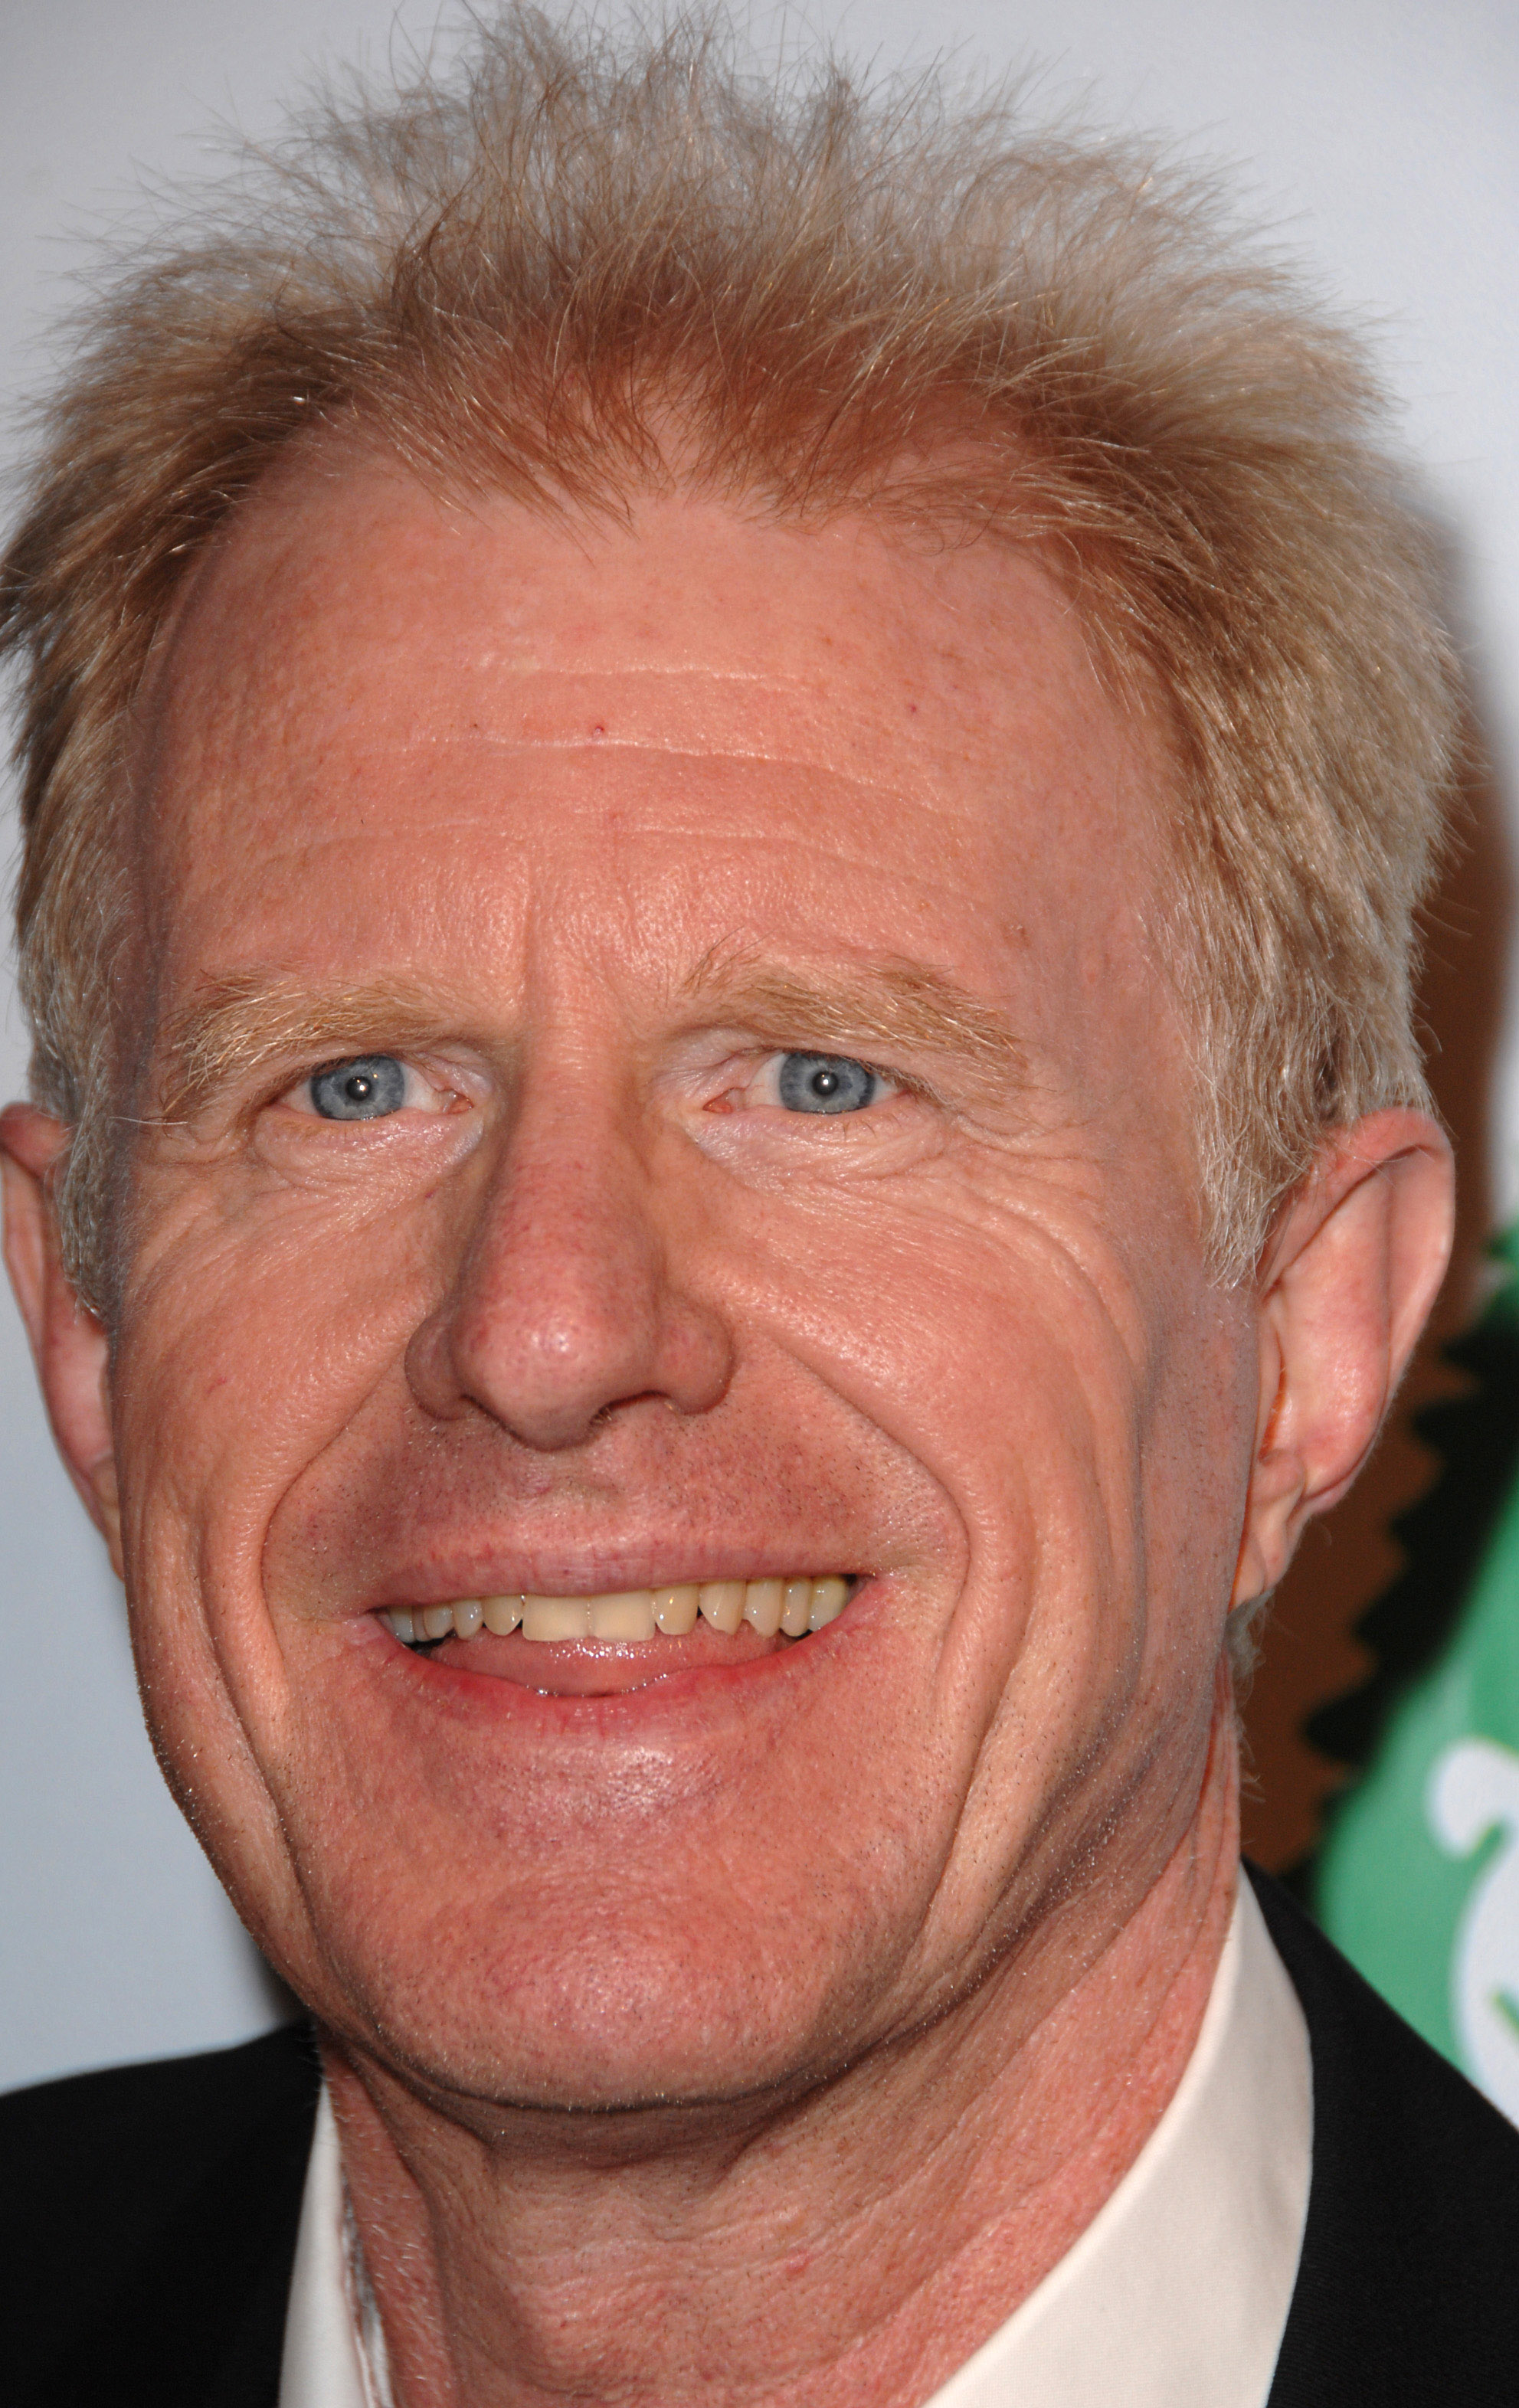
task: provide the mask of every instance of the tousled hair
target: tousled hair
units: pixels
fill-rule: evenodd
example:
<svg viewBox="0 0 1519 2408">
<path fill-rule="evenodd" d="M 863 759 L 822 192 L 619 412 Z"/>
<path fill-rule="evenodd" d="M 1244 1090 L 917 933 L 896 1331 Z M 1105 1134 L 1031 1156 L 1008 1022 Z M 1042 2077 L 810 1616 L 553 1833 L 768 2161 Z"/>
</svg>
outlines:
<svg viewBox="0 0 1519 2408">
<path fill-rule="evenodd" d="M 1432 546 L 1383 438 L 1383 403 L 1361 351 L 1261 248 L 1231 232 L 1225 201 L 1139 145 L 1027 127 L 1013 94 L 956 106 L 936 78 L 869 87 L 828 59 L 767 79 L 711 19 L 621 33 L 515 8 L 478 31 L 453 68 L 388 93 L 331 94 L 106 281 L 42 422 L 21 519 L 0 572 L 0 644 L 17 657 L 24 848 L 17 907 L 22 991 L 35 1036 L 34 1095 L 75 1132 L 55 1189 L 67 1266 L 84 1301 L 109 1315 L 119 1163 L 146 1021 L 132 962 L 131 817 L 136 704 L 154 643 L 187 568 L 289 448 L 353 426 L 440 484 L 598 512 L 679 484 L 800 521 L 866 511 L 911 540 L 1000 539 L 1039 546 L 1072 591 L 1113 683 L 1163 710 L 1175 773 L 1168 877 L 1155 932 L 1193 1044 L 1202 1216 L 1219 1276 L 1244 1276 L 1326 1132 L 1385 1104 L 1426 1101 L 1411 1014 L 1414 912 L 1430 877 L 1455 750 L 1455 679 L 1438 615 Z"/>
</svg>

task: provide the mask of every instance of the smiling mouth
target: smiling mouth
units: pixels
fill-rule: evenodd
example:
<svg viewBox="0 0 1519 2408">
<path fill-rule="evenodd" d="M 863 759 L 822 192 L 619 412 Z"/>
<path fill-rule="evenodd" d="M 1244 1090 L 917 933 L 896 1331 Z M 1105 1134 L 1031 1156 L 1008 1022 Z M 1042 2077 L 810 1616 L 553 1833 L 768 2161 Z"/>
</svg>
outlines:
<svg viewBox="0 0 1519 2408">
<path fill-rule="evenodd" d="M 580 1596 L 510 1595 L 466 1598 L 422 1607 L 387 1609 L 381 1616 L 396 1638 L 408 1647 L 424 1648 L 451 1638 L 470 1640 L 484 1632 L 545 1643 L 595 1640 L 625 1643 L 690 1634 L 700 1619 L 721 1633 L 734 1635 L 747 1623 L 760 1638 L 799 1639 L 822 1629 L 837 1618 L 860 1583 L 857 1578 L 830 1575 L 709 1583 Z"/>
</svg>

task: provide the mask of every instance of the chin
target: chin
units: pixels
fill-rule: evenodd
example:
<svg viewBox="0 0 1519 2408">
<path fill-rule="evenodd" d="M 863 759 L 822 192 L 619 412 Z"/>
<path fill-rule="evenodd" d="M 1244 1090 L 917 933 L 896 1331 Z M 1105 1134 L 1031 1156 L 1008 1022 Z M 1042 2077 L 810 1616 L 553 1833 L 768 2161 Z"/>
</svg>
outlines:
<svg viewBox="0 0 1519 2408">
<path fill-rule="evenodd" d="M 421 1979 L 381 1985 L 378 1966 L 348 1983 L 330 2020 L 346 2049 L 376 2057 L 409 2088 L 484 2105 L 598 2112 L 713 2103 L 804 2087 L 826 2076 L 835 2053 L 824 2035 L 838 2031 L 843 2003 L 833 1985 L 805 1984 L 779 1948 L 768 1964 L 752 1948 L 702 1961 L 678 1931 L 604 1929 L 571 1953 L 470 1953 Z"/>
<path fill-rule="evenodd" d="M 325 1851 L 319 1874 L 303 1882 L 308 1931 L 298 1947 L 275 1952 L 284 1976 L 347 2051 L 374 2057 L 409 2086 L 483 2101 L 592 2109 L 720 2100 L 805 2086 L 824 2076 L 869 2028 L 891 2022 L 892 1966 L 901 1964 L 900 1938 L 878 1894 L 838 1901 L 835 1867 L 799 1864 L 793 1851 L 778 1850 L 737 1881 L 714 1841 L 698 1853 L 690 1828 L 666 1841 L 591 1838 L 574 1862 L 537 1866 L 525 1837 L 499 1839 L 494 1847 L 421 1843 L 409 1856 L 375 1845 L 343 1860 Z"/>
</svg>

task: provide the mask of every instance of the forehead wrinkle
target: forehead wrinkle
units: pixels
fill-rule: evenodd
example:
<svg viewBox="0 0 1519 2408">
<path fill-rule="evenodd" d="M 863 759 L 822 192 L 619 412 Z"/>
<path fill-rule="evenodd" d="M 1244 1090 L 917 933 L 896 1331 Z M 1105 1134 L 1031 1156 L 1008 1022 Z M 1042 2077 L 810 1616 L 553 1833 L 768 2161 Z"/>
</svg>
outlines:
<svg viewBox="0 0 1519 2408">
<path fill-rule="evenodd" d="M 208 983 L 166 1022 L 162 1047 L 161 1114 L 167 1123 L 191 1119 L 231 1077 L 249 1075 L 269 1061 L 320 1048 L 337 1050 L 374 1041 L 420 1042 L 437 1038 L 440 1017 L 438 1003 L 421 988 L 394 980 L 377 980 L 322 989 L 251 972 Z"/>
<path fill-rule="evenodd" d="M 372 747 L 372 758 L 392 761 L 400 753 L 437 753 L 461 750 L 523 760 L 554 754 L 643 758 L 701 769 L 722 765 L 755 766 L 824 778 L 838 786 L 871 799 L 883 798 L 916 806 L 943 804 L 940 781 L 925 773 L 912 785 L 889 781 L 882 775 L 862 775 L 819 752 L 789 751 L 768 742 L 739 743 L 725 737 L 699 746 L 666 739 L 655 732 L 623 735 L 501 733 L 473 726 L 466 730 L 415 726 L 399 735 L 394 742 Z"/>
<path fill-rule="evenodd" d="M 863 966 L 842 965 L 819 979 L 767 965 L 748 947 L 720 944 L 711 948 L 681 984 L 683 997 L 718 1007 L 742 1024 L 793 1036 L 812 1035 L 845 1044 L 864 1042 L 926 1050 L 956 1059 L 996 1096 L 1005 1096 L 1010 1082 L 1027 1078 L 1025 1050 L 1005 1018 L 942 973 L 911 962 L 891 959 Z"/>
<path fill-rule="evenodd" d="M 756 686 L 810 694 L 824 691 L 817 676 L 774 666 L 707 663 L 695 657 L 678 661 L 641 660 L 600 662 L 588 652 L 583 659 L 551 662 L 526 652 L 513 657 L 492 654 L 487 665 L 491 673 L 534 678 L 545 682 L 566 681 L 593 684 L 686 679 L 700 685 Z"/>
</svg>

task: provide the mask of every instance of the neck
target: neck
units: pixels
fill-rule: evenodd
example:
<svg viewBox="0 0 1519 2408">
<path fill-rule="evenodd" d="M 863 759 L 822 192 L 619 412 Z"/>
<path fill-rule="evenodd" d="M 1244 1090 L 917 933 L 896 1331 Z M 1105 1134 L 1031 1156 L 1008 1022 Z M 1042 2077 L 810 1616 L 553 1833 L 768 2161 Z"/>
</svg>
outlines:
<svg viewBox="0 0 1519 2408">
<path fill-rule="evenodd" d="M 389 2345 L 397 2408 L 541 2408 L 571 2401 L 785 2408 L 904 2408 L 929 2396 L 1025 2300 L 1092 2221 L 1157 2126 L 1195 2045 L 1229 1921 L 1237 1870 L 1237 1773 L 1231 1713 L 1225 1699 L 1216 1718 L 1198 1806 L 1182 1839 L 1114 1928 L 1113 1883 L 1102 1877 L 1052 1913 L 968 1998 L 929 2028 L 869 2054 L 815 2094 L 693 2117 L 508 2116 L 493 2144 L 406 2091 L 373 2062 L 323 2046 L 350 2193 Z"/>
</svg>

